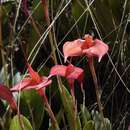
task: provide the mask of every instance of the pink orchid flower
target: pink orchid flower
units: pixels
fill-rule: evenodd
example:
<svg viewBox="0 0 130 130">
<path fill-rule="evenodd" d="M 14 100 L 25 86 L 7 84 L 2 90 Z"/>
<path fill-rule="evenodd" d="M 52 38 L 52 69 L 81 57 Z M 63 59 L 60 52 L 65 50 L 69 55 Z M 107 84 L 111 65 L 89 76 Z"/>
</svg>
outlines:
<svg viewBox="0 0 130 130">
<path fill-rule="evenodd" d="M 81 89 L 83 89 L 82 86 L 83 88 L 83 83 L 84 73 L 83 69 L 82 69 L 78 67 L 76 67 L 71 64 L 71 65 L 66 66 L 62 65 L 55 65 L 55 66 L 51 68 L 49 77 L 56 76 L 56 75 L 65 77 L 68 81 L 70 86 L 70 88 L 73 92 L 74 94 L 74 81 L 76 80 L 80 83 L 81 87 Z"/>
<path fill-rule="evenodd" d="M 38 73 L 34 71 L 30 65 L 28 63 L 27 65 L 29 73 L 30 76 L 26 78 L 24 78 L 21 82 L 17 84 L 12 88 L 11 87 L 11 91 L 15 91 L 26 90 L 34 89 L 37 90 L 38 94 L 42 97 L 43 101 L 43 104 L 44 102 L 47 108 L 48 113 L 51 119 L 52 123 L 56 130 L 60 130 L 58 125 L 57 120 L 56 120 L 54 115 L 49 104 L 47 97 L 46 98 L 45 88 L 51 84 L 52 80 L 51 80 L 44 76 L 40 77 Z"/>
<path fill-rule="evenodd" d="M 10 105 L 10 106 L 13 110 L 17 110 L 17 107 L 16 102 L 10 90 L 5 86 L 1 84 L 0 85 L 0 98 L 7 101 Z"/>
<path fill-rule="evenodd" d="M 107 53 L 108 49 L 109 48 L 107 44 L 106 44 L 102 41 L 98 39 L 96 39 L 94 40 L 92 36 L 88 35 L 85 35 L 84 40 L 82 39 L 78 39 L 73 41 L 67 42 L 63 45 L 63 46 L 64 59 L 65 63 L 68 57 L 79 56 L 86 55 L 88 58 L 95 57 L 93 56 L 98 57 L 98 62 L 100 62 L 103 56 Z"/>
<path fill-rule="evenodd" d="M 44 76 L 40 77 L 38 73 L 34 71 L 30 65 L 28 63 L 27 66 L 29 71 L 29 75 L 30 73 L 29 77 L 27 77 L 25 78 L 13 87 L 12 86 L 11 91 L 14 91 L 12 92 L 17 91 L 28 90 L 33 89 L 38 90 L 40 92 L 41 89 L 45 87 L 50 85 L 52 81 L 46 77 Z"/>
</svg>

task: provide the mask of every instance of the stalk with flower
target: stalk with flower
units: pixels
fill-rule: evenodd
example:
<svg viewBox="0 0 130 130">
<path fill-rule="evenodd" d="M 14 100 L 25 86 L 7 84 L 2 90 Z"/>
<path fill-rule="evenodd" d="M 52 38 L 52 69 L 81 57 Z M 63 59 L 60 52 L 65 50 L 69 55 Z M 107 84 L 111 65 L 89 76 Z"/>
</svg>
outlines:
<svg viewBox="0 0 130 130">
<path fill-rule="evenodd" d="M 104 126 L 105 130 L 106 130 L 106 126 L 105 125 L 103 113 L 102 109 L 102 105 L 100 100 L 101 92 L 100 94 L 100 89 L 98 83 L 96 74 L 93 62 L 93 58 L 96 57 L 98 57 L 98 62 L 100 62 L 103 56 L 107 53 L 108 49 L 109 48 L 107 44 L 106 44 L 102 41 L 98 39 L 93 39 L 93 37 L 87 34 L 87 35 L 84 36 L 84 39 L 78 39 L 73 41 L 67 42 L 64 44 L 63 49 L 64 57 L 64 61 L 66 62 L 68 57 L 82 56 L 85 55 L 88 59 L 89 66 L 93 79 L 95 87 L 96 95 L 97 99 L 97 103 L 99 108 L 100 114 L 101 112 L 102 119 Z"/>
<path fill-rule="evenodd" d="M 46 77 L 44 76 L 40 77 L 38 73 L 33 70 L 30 64 L 27 63 L 28 70 L 29 72 L 29 76 L 25 78 L 20 82 L 13 87 L 11 89 L 12 92 L 28 90 L 33 89 L 35 89 L 38 93 L 43 99 L 43 101 L 45 104 L 47 108 L 48 113 L 52 121 L 52 124 L 56 130 L 60 130 L 59 126 L 58 125 L 57 121 L 54 115 L 48 102 L 48 100 L 46 96 L 45 91 L 46 87 L 50 85 L 52 81 Z"/>
</svg>

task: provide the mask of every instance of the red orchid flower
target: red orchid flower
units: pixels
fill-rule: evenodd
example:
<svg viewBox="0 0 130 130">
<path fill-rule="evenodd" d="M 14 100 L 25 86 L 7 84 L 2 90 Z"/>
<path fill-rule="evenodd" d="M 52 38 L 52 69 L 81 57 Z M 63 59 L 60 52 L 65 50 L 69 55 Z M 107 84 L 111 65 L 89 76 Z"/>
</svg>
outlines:
<svg viewBox="0 0 130 130">
<path fill-rule="evenodd" d="M 56 130 L 60 130 L 58 126 L 57 120 L 56 120 L 54 115 L 52 111 L 47 98 L 45 92 L 45 87 L 49 86 L 50 85 L 52 81 L 46 77 L 44 76 L 40 77 L 38 73 L 34 71 L 30 65 L 31 64 L 27 64 L 28 69 L 29 73 L 30 76 L 26 78 L 24 78 L 21 82 L 17 84 L 12 88 L 11 87 L 11 91 L 15 91 L 26 90 L 34 89 L 37 90 L 38 94 L 42 97 L 43 101 L 45 104 L 47 108 L 48 114 L 50 115 L 52 122 L 52 123 L 54 126 Z"/>
<path fill-rule="evenodd" d="M 1 84 L 0 85 L 0 98 L 7 101 L 10 105 L 10 106 L 13 110 L 17 110 L 17 107 L 16 102 L 10 90 L 5 86 Z"/>
<path fill-rule="evenodd" d="M 96 39 L 94 40 L 92 36 L 88 35 L 85 35 L 84 40 L 80 39 L 75 40 L 70 42 L 66 42 L 63 46 L 64 59 L 65 63 L 68 57 L 79 56 L 86 55 L 88 58 L 95 57 L 93 56 L 98 57 L 98 61 L 100 62 L 103 56 L 107 53 L 108 49 L 108 45 L 106 44 L 102 41 L 98 39 Z"/>
<path fill-rule="evenodd" d="M 34 89 L 40 91 L 42 88 L 47 86 L 51 84 L 52 81 L 46 77 L 44 76 L 40 77 L 38 73 L 34 71 L 30 65 L 28 63 L 27 65 L 30 76 L 23 79 L 22 81 L 17 84 L 12 88 L 11 87 L 11 91 L 15 91 L 26 90 Z"/>
<path fill-rule="evenodd" d="M 82 90 L 83 84 L 84 73 L 83 69 L 82 69 L 78 67 L 76 67 L 71 64 L 67 66 L 61 65 L 56 65 L 53 67 L 51 69 L 49 77 L 56 76 L 56 75 L 66 77 L 69 83 L 70 87 L 70 88 L 74 93 L 74 89 L 73 91 L 74 87 L 74 80 L 76 80 L 81 84 L 81 88 Z"/>
</svg>

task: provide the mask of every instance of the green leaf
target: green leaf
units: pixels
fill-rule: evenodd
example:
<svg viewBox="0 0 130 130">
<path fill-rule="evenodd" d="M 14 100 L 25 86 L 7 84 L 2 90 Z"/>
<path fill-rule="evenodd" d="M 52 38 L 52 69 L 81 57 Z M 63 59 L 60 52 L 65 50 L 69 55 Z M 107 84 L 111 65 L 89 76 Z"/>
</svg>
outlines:
<svg viewBox="0 0 130 130">
<path fill-rule="evenodd" d="M 31 90 L 29 91 L 25 91 L 21 93 L 21 105 L 20 103 L 21 108 L 21 112 L 25 114 L 24 115 L 28 116 L 28 118 L 29 116 L 32 122 L 33 128 L 37 130 L 39 129 L 43 120 L 44 112 L 44 106 L 41 98 L 37 93 L 35 90 Z M 30 116 L 31 114 L 31 118 Z"/>
<path fill-rule="evenodd" d="M 74 105 L 71 94 L 69 92 L 65 87 L 63 84 L 62 86 L 59 87 L 62 87 L 62 91 L 61 95 L 62 101 L 64 108 L 65 114 L 68 122 L 69 128 L 71 130 L 75 129 L 74 128 L 74 123 L 76 123 L 76 126 L 78 130 L 81 130 L 82 129 L 80 119 L 78 113 L 75 114 L 77 114 L 76 117 L 76 121 L 74 121 L 75 116 Z"/>
<path fill-rule="evenodd" d="M 108 118 L 104 118 L 105 123 L 107 128 L 107 130 L 112 130 L 112 128 L 110 120 Z"/>
<path fill-rule="evenodd" d="M 77 128 L 78 130 L 82 130 L 81 122 L 78 114 L 77 117 Z"/>
<path fill-rule="evenodd" d="M 73 109 L 73 105 L 72 98 L 69 92 L 65 87 L 66 86 L 62 85 L 63 91 L 61 96 L 63 105 L 64 106 L 65 114 L 66 114 L 67 120 L 69 124 L 70 129 L 74 129 L 73 128 L 72 124 L 74 115 L 72 114 L 74 114 Z"/>
<path fill-rule="evenodd" d="M 88 107 L 86 107 L 82 105 L 81 106 L 81 115 L 80 113 L 82 121 L 84 127 L 85 123 L 86 122 L 88 121 L 91 120 L 91 116 L 87 108 Z"/>
<path fill-rule="evenodd" d="M 74 124 L 74 120 L 75 114 L 73 106 L 73 101 L 71 96 L 69 92 L 65 87 L 64 85 L 60 86 L 61 88 L 62 86 L 62 91 L 61 95 L 62 101 L 64 108 L 64 109 L 66 116 L 69 126 L 70 130 L 71 130 L 75 127 L 73 126 Z M 79 125 L 80 124 L 76 122 L 77 128 Z"/>
<path fill-rule="evenodd" d="M 96 130 L 102 130 L 102 122 L 101 117 L 98 111 L 96 111 L 92 110 L 92 116 L 94 121 L 95 127 Z"/>
<path fill-rule="evenodd" d="M 91 120 L 87 122 L 86 122 L 84 127 L 83 130 L 95 130 L 94 126 L 94 122 Z"/>
<path fill-rule="evenodd" d="M 14 117 L 11 121 L 10 127 L 9 130 L 22 130 L 21 126 L 22 124 L 22 126 L 24 129 L 25 130 L 33 130 L 33 129 L 28 119 L 22 115 L 20 115 L 20 120 L 19 122 L 19 119 L 18 115 L 14 116 Z M 21 122 L 20 124 L 20 121 L 22 121 Z"/>
<path fill-rule="evenodd" d="M 103 125 L 104 125 L 102 121 L 100 113 L 97 111 L 92 111 L 92 116 L 94 121 L 95 127 L 96 130 L 104 130 Z M 104 120 L 107 130 L 112 130 L 112 127 L 109 119 L 108 118 L 104 118 Z"/>
</svg>

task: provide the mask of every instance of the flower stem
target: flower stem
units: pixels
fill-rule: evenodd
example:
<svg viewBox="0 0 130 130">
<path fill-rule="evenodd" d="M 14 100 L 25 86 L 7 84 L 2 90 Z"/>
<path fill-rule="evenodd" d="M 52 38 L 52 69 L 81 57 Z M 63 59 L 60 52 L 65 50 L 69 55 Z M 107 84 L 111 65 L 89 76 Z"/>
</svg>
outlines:
<svg viewBox="0 0 130 130">
<path fill-rule="evenodd" d="M 47 110 L 52 122 L 53 127 L 54 125 L 55 130 L 60 130 L 58 123 L 54 115 L 50 106 L 47 98 L 45 92 L 45 88 L 43 89 L 39 89 L 38 91 L 39 95 L 43 98 L 43 102 L 44 102 L 47 108 Z"/>
<path fill-rule="evenodd" d="M 85 90 L 83 88 L 83 83 L 81 83 L 81 91 L 83 95 L 83 112 L 85 109 Z"/>
<path fill-rule="evenodd" d="M 101 95 L 101 91 L 98 85 L 97 77 L 96 74 L 93 62 L 93 58 L 89 58 L 88 60 L 89 66 L 93 79 L 95 87 L 96 94 L 97 102 L 99 109 L 99 111 L 101 115 L 101 119 L 103 123 L 104 130 L 107 130 L 106 124 L 104 120 L 104 116 L 102 108 L 102 105 L 100 99 Z"/>
<path fill-rule="evenodd" d="M 76 103 L 74 90 L 74 80 L 70 80 L 68 79 L 70 90 L 71 95 L 74 103 Z"/>
<path fill-rule="evenodd" d="M 74 113 L 73 116 L 74 114 L 73 122 L 74 130 L 77 130 L 76 120 L 77 116 L 77 105 L 74 92 L 74 86 L 70 89 L 73 103 L 73 109 Z"/>
</svg>

